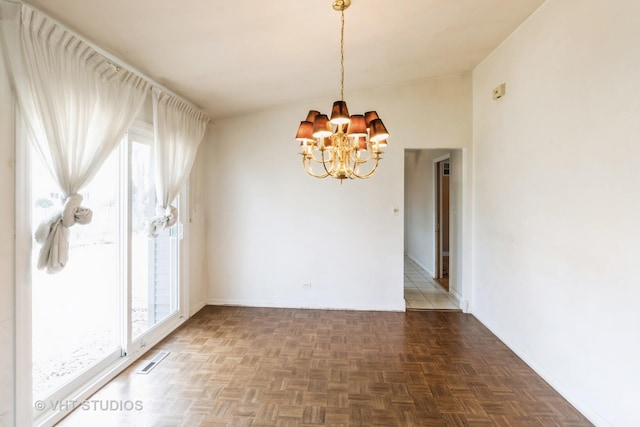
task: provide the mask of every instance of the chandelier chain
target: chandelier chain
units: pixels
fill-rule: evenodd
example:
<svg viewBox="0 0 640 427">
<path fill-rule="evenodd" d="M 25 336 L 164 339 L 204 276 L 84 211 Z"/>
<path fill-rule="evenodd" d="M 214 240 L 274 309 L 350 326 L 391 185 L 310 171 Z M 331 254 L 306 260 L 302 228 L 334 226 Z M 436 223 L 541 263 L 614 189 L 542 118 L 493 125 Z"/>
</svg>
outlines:
<svg viewBox="0 0 640 427">
<path fill-rule="evenodd" d="M 340 71 L 341 75 L 340 92 L 340 99 L 344 102 L 344 73 L 345 75 L 344 66 L 344 30 L 345 24 L 344 11 L 344 7 L 341 11 L 341 25 L 340 48 Z"/>
</svg>

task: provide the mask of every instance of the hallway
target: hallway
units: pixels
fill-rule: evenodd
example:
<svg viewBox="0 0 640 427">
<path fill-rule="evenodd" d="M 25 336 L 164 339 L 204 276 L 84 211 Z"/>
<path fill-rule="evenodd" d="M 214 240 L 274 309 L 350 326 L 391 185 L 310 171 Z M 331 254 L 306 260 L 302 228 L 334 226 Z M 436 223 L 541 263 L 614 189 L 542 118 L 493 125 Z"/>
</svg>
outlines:
<svg viewBox="0 0 640 427">
<path fill-rule="evenodd" d="M 447 292 L 439 285 L 435 281 L 429 274 L 413 261 L 406 256 L 404 259 L 404 293 L 407 309 L 459 310 L 458 301 L 453 295 Z"/>
</svg>

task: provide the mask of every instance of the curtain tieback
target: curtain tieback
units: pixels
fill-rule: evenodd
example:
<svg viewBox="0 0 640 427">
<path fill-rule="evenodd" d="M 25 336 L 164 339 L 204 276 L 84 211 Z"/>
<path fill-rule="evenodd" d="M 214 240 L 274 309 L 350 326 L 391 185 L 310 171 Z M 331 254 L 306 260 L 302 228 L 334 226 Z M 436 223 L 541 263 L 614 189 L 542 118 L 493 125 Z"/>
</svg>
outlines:
<svg viewBox="0 0 640 427">
<path fill-rule="evenodd" d="M 88 208 L 80 206 L 83 200 L 81 195 L 77 193 L 66 198 L 61 217 L 64 227 L 70 227 L 77 223 L 83 225 L 90 223 L 92 220 L 92 211 Z"/>
<path fill-rule="evenodd" d="M 92 218 L 92 211 L 88 208 L 80 206 L 83 200 L 82 196 L 78 194 L 73 194 L 65 199 L 62 210 L 46 220 L 40 223 L 35 233 L 35 238 L 38 243 L 42 244 L 39 254 L 37 268 L 45 270 L 50 274 L 59 272 L 64 268 L 68 260 L 69 242 L 69 228 L 75 224 L 87 224 L 91 222 Z"/>
<path fill-rule="evenodd" d="M 160 205 L 156 205 L 156 216 L 152 218 L 149 222 L 147 230 L 149 238 L 154 238 L 158 236 L 162 230 L 172 227 L 177 222 L 178 216 L 178 211 L 174 206 L 170 205 L 165 208 Z"/>
</svg>

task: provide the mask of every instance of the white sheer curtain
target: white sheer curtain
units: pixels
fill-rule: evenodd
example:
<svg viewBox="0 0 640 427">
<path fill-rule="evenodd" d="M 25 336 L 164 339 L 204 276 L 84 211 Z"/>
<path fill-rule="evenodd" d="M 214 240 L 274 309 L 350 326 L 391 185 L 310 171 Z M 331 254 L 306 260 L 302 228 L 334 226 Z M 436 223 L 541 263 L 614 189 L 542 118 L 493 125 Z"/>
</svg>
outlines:
<svg viewBox="0 0 640 427">
<path fill-rule="evenodd" d="M 163 229 L 173 226 L 177 219 L 177 209 L 170 204 L 175 200 L 188 177 L 194 162 L 198 147 L 204 136 L 209 119 L 199 110 L 192 106 L 169 94 L 153 89 L 154 130 L 155 137 L 154 150 L 154 162 L 156 169 L 155 177 L 156 185 L 156 195 L 158 202 L 156 209 L 156 216 L 150 220 L 148 227 L 148 233 L 150 237 L 157 237 Z"/>
<path fill-rule="evenodd" d="M 36 240 L 42 244 L 37 267 L 53 274 L 63 269 L 68 261 L 69 228 L 76 223 L 85 224 L 90 223 L 92 214 L 89 209 L 81 206 L 82 197 L 78 192 L 89 183 L 109 155 L 117 145 L 135 117 L 150 89 L 149 84 L 141 78 L 114 65 L 81 40 L 37 11 L 29 7 L 0 1 L 1 34 L 18 102 L 30 141 L 64 194 L 65 200 L 62 210 L 39 226 L 35 234 Z"/>
</svg>

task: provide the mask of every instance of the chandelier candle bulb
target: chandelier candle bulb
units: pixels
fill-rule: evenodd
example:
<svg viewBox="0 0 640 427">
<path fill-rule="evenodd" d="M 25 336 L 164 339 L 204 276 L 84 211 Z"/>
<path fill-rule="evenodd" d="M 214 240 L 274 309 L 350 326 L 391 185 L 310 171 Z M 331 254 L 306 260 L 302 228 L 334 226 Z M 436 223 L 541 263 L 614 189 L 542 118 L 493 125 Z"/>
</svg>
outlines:
<svg viewBox="0 0 640 427">
<path fill-rule="evenodd" d="M 388 131 L 376 111 L 369 111 L 364 114 L 358 114 L 350 115 L 344 97 L 344 12 L 351 4 L 351 0 L 335 0 L 332 7 L 341 14 L 340 41 L 340 99 L 333 103 L 330 117 L 315 110 L 310 110 L 305 120 L 300 123 L 295 139 L 300 142 L 303 167 L 308 174 L 317 178 L 333 177 L 341 181 L 345 179 L 365 179 L 373 176 L 377 169 L 383 148 L 387 146 Z M 369 162 L 371 166 L 367 172 L 361 172 L 361 166 Z M 314 172 L 313 167 L 314 162 L 320 165 L 321 169 L 320 173 Z"/>
</svg>

